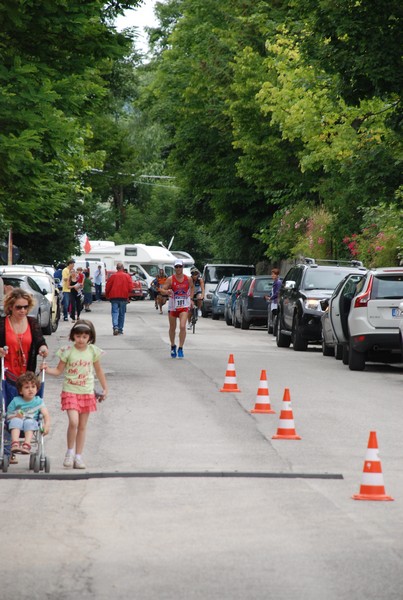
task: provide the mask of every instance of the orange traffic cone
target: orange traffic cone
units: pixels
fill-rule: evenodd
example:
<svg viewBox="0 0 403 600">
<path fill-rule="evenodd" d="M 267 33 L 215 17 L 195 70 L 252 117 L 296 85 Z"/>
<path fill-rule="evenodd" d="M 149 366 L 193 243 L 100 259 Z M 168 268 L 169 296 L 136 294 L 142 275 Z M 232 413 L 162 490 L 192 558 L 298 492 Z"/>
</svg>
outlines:
<svg viewBox="0 0 403 600">
<path fill-rule="evenodd" d="M 233 354 L 230 354 L 223 387 L 220 390 L 220 392 L 239 392 L 241 391 L 238 387 L 236 379 L 236 374 L 234 362 Z"/>
<path fill-rule="evenodd" d="M 283 398 L 283 407 L 281 411 L 280 418 L 279 426 L 276 435 L 272 436 L 272 439 L 288 439 L 299 440 L 302 438 L 296 434 L 292 409 L 291 405 L 289 389 L 285 387 Z"/>
<path fill-rule="evenodd" d="M 253 413 L 257 413 L 274 414 L 275 412 L 271 407 L 269 397 L 269 392 L 267 379 L 266 370 L 262 370 L 261 373 L 259 386 L 257 391 L 257 395 L 256 399 L 255 406 L 250 412 Z"/>
<path fill-rule="evenodd" d="M 376 432 L 372 431 L 369 436 L 368 446 L 364 462 L 362 482 L 360 488 L 360 493 L 351 497 L 354 499 L 359 500 L 386 501 L 391 501 L 395 499 L 385 494 L 385 490 L 382 471 L 381 463 L 378 457 L 378 446 Z"/>
</svg>

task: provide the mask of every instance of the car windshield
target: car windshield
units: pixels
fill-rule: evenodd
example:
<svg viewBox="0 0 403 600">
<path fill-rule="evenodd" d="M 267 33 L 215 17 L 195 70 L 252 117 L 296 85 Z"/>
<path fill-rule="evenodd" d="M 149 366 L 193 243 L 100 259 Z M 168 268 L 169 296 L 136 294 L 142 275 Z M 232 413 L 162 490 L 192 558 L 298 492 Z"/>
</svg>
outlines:
<svg viewBox="0 0 403 600">
<path fill-rule="evenodd" d="M 371 299 L 403 299 L 403 275 L 394 275 L 380 276 L 378 275 L 374 277 L 373 282 L 371 297 Z"/>
<path fill-rule="evenodd" d="M 229 284 L 229 280 L 227 279 L 221 282 L 218 287 L 217 290 L 218 293 L 224 293 L 228 291 Z"/>
<path fill-rule="evenodd" d="M 306 274 L 304 285 L 304 289 L 309 290 L 334 290 L 338 284 L 350 271 L 344 269 L 334 268 L 334 269 L 325 270 L 309 269 Z"/>
<path fill-rule="evenodd" d="M 50 282 L 48 277 L 44 276 L 36 275 L 31 277 L 37 282 L 37 283 L 41 289 L 45 289 L 47 294 L 48 293 L 52 293 L 52 290 Z"/>
<path fill-rule="evenodd" d="M 224 277 L 230 277 L 240 275 L 254 274 L 255 269 L 252 267 L 232 265 L 218 265 L 216 266 L 210 266 L 206 269 L 205 274 L 205 283 L 217 283 Z"/>
</svg>

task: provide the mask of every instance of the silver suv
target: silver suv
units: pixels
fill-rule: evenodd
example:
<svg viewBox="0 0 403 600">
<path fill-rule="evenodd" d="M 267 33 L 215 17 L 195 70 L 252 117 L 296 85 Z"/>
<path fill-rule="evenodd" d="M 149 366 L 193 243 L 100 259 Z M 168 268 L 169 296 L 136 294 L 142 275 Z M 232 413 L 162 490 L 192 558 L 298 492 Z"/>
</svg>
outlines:
<svg viewBox="0 0 403 600">
<path fill-rule="evenodd" d="M 366 361 L 385 362 L 400 362 L 402 358 L 399 329 L 401 318 L 401 312 L 399 306 L 403 299 L 403 267 L 389 267 L 369 271 L 361 277 L 351 275 L 345 279 L 344 284 L 338 289 L 329 302 L 329 321 L 336 341 L 343 346 L 343 362 L 349 365 L 350 370 L 364 370 Z"/>
</svg>

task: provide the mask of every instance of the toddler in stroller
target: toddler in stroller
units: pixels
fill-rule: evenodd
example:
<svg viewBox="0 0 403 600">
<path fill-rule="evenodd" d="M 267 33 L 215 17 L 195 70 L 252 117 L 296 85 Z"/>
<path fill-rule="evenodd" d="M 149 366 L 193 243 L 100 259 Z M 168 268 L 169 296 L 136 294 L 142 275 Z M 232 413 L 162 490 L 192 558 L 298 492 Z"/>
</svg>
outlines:
<svg viewBox="0 0 403 600">
<path fill-rule="evenodd" d="M 44 466 L 46 472 L 49 472 L 49 461 L 44 455 L 43 436 L 49 432 L 50 422 L 49 413 L 43 401 L 43 387 L 33 372 L 27 371 L 16 379 L 16 387 L 18 394 L 8 404 L 5 391 L 3 386 L 3 416 L 6 409 L 5 422 L 5 428 L 2 422 L 1 452 L 3 471 L 8 471 L 8 458 L 4 453 L 4 431 L 6 427 L 11 432 L 11 453 L 30 454 L 29 468 L 37 472 Z M 35 444 L 37 451 L 31 454 L 31 444 Z M 19 436 L 23 436 L 21 442 Z"/>
</svg>

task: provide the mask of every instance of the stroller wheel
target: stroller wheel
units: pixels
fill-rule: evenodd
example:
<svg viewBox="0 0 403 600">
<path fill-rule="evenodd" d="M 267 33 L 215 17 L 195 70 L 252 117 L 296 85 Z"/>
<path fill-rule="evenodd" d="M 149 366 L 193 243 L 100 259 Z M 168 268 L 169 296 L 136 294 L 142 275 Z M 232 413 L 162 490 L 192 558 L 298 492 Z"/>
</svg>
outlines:
<svg viewBox="0 0 403 600">
<path fill-rule="evenodd" d="M 34 473 L 39 473 L 40 469 L 40 456 L 39 454 L 35 454 L 34 457 L 34 465 L 33 467 Z"/>
<path fill-rule="evenodd" d="M 9 462 L 9 457 L 6 455 L 3 456 L 2 465 L 2 470 L 5 474 L 8 470 Z"/>
<path fill-rule="evenodd" d="M 32 470 L 34 469 L 35 458 L 35 454 L 30 454 L 29 463 L 29 469 Z"/>
<path fill-rule="evenodd" d="M 45 461 L 44 468 L 45 473 L 49 473 L 50 471 L 50 461 L 49 457 L 45 457 Z"/>
</svg>

